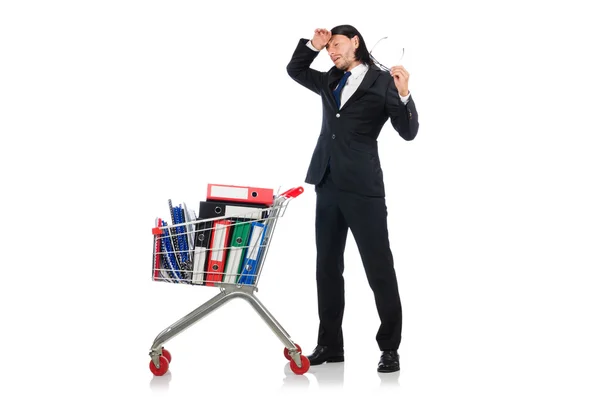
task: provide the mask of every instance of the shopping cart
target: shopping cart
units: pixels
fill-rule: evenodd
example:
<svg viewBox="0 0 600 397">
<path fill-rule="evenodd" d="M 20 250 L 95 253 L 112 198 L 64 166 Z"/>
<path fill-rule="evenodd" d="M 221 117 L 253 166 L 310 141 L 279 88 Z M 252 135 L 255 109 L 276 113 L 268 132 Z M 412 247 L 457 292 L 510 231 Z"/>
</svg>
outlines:
<svg viewBox="0 0 600 397">
<path fill-rule="evenodd" d="M 225 303 L 234 298 L 241 298 L 247 301 L 267 324 L 284 345 L 284 356 L 290 363 L 291 370 L 296 374 L 305 374 L 310 366 L 308 358 L 303 355 L 300 346 L 293 341 L 290 336 L 258 299 L 255 294 L 266 257 L 278 219 L 283 216 L 290 200 L 303 192 L 303 187 L 296 187 L 278 195 L 274 195 L 272 206 L 247 206 L 247 212 L 227 213 L 206 219 L 199 219 L 187 222 L 175 222 L 186 217 L 174 217 L 174 222 L 170 225 L 159 219 L 152 230 L 154 242 L 152 276 L 153 280 L 172 283 L 218 287 L 219 293 L 194 310 L 159 333 L 150 349 L 150 371 L 157 376 L 162 376 L 168 371 L 171 358 L 170 352 L 162 347 L 165 343 Z"/>
</svg>

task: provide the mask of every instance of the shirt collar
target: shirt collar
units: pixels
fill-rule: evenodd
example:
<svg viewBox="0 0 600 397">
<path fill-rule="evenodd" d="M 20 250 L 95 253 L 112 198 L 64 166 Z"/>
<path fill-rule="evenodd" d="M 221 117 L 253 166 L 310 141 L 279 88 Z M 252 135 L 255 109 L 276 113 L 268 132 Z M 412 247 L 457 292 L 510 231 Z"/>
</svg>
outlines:
<svg viewBox="0 0 600 397">
<path fill-rule="evenodd" d="M 351 79 L 357 79 L 368 70 L 368 66 L 363 63 L 361 63 L 355 67 L 351 70 L 351 75 L 348 77 Z"/>
</svg>

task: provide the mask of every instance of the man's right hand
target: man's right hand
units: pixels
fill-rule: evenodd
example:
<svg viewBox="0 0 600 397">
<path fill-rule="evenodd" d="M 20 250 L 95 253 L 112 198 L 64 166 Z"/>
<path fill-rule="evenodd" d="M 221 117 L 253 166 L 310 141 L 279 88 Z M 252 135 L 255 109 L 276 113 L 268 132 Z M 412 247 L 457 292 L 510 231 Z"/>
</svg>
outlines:
<svg viewBox="0 0 600 397">
<path fill-rule="evenodd" d="M 316 49 L 320 51 L 321 50 L 325 47 L 331 38 L 331 32 L 326 29 L 322 29 L 318 28 L 315 31 L 313 38 L 311 41 L 311 43 Z"/>
</svg>

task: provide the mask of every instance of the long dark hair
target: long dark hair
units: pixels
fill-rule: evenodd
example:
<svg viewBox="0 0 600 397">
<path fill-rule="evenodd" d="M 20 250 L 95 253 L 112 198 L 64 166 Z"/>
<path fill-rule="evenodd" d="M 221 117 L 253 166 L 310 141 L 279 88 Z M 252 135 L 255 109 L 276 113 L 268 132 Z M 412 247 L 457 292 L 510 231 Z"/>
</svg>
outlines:
<svg viewBox="0 0 600 397">
<path fill-rule="evenodd" d="M 358 36 L 359 42 L 358 48 L 355 51 L 355 58 L 359 61 L 368 65 L 372 65 L 373 61 L 370 56 L 363 38 L 359 31 L 354 27 L 350 25 L 341 25 L 334 27 L 331 31 L 331 35 L 343 35 L 351 39 L 355 36 Z"/>
</svg>

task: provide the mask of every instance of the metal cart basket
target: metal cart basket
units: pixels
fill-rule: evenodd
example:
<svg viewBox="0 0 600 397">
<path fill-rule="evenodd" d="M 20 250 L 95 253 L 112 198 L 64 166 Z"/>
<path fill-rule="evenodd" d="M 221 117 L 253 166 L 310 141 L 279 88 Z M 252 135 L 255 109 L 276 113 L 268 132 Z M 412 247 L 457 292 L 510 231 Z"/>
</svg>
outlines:
<svg viewBox="0 0 600 397">
<path fill-rule="evenodd" d="M 185 222 L 186 216 L 174 217 L 171 226 L 159 218 L 152 231 L 153 241 L 152 280 L 157 281 L 193 285 L 217 287 L 220 291 L 215 296 L 159 333 L 156 337 L 150 349 L 150 371 L 156 376 L 163 376 L 169 369 L 172 354 L 162 346 L 168 341 L 195 323 L 233 298 L 242 298 L 251 305 L 284 345 L 284 357 L 289 360 L 291 370 L 296 374 L 305 374 L 310 366 L 308 358 L 303 355 L 300 346 L 292 341 L 289 335 L 258 299 L 255 295 L 265 259 L 270 245 L 277 221 L 284 214 L 290 200 L 303 193 L 303 187 L 296 187 L 278 195 L 274 195 L 272 205 L 255 206 L 247 205 L 244 212 L 239 211 L 234 213 L 223 211 L 221 215 L 204 219 L 196 219 Z M 172 215 L 174 211 L 169 200 Z"/>
</svg>

